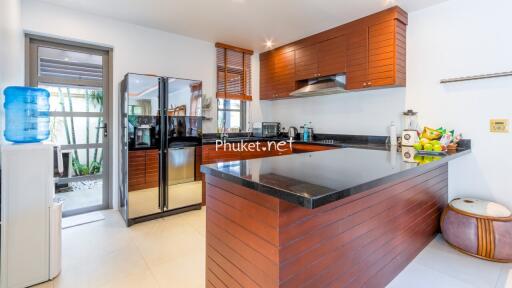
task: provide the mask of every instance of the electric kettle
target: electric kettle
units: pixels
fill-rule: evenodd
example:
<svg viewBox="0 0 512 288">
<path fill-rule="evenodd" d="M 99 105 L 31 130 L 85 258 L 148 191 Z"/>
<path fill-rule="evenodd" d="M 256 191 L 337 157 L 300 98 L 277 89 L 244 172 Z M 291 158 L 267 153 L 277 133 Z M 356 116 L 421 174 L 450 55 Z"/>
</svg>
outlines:
<svg viewBox="0 0 512 288">
<path fill-rule="evenodd" d="M 294 139 L 296 139 L 298 133 L 298 129 L 295 127 L 291 126 L 290 128 L 289 126 L 288 133 L 288 137 Z"/>
</svg>

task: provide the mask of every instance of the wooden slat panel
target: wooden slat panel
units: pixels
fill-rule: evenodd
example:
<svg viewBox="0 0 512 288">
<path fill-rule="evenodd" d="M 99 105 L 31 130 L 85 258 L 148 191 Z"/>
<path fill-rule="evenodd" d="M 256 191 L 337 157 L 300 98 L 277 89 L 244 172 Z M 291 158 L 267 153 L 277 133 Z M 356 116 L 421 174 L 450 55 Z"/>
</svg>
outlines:
<svg viewBox="0 0 512 288">
<path fill-rule="evenodd" d="M 261 54 L 260 57 L 260 100 L 269 100 L 274 98 L 274 91 L 272 86 L 273 72 L 273 58 L 270 56 L 273 54 Z"/>
<path fill-rule="evenodd" d="M 313 210 L 279 201 L 278 210 L 266 215 L 266 220 L 241 220 L 239 216 L 251 217 L 263 203 L 261 199 L 251 204 L 252 196 L 262 194 L 218 178 L 208 176 L 208 186 L 209 204 L 207 208 L 207 251 L 209 259 L 207 265 L 217 270 L 209 283 L 233 281 L 243 287 L 258 285 L 262 287 L 332 287 L 384 287 L 428 242 L 438 229 L 438 218 L 447 201 L 447 164 L 438 168 L 391 182 L 361 193 Z M 259 231 L 261 223 L 269 220 L 272 214 L 279 219 L 279 226 L 274 228 L 279 231 L 279 242 L 271 242 L 263 240 L 265 232 Z M 247 213 L 243 213 L 245 206 L 250 207 Z M 225 190 L 218 194 L 218 189 Z M 212 187 L 215 181 L 217 188 Z"/>
<path fill-rule="evenodd" d="M 274 262 L 278 262 L 278 248 L 267 241 L 266 241 L 257 235 L 249 231 L 245 228 L 229 220 L 224 216 L 211 209 L 207 209 L 207 215 L 208 221 L 213 223 L 218 226 L 222 227 L 234 236 L 235 234 L 237 238 L 248 246 L 259 252 L 266 257 Z"/>
<path fill-rule="evenodd" d="M 283 62 L 282 66 L 275 66 L 276 72 L 274 76 L 274 84 L 276 96 L 274 97 L 287 97 L 291 92 L 295 90 L 295 58 L 294 60 L 295 51 L 291 51 L 286 53 L 280 54 L 276 56 L 276 63 L 279 63 L 279 60 Z"/>
<path fill-rule="evenodd" d="M 229 288 L 229 286 L 228 286 L 221 281 L 210 269 L 206 271 L 207 282 L 209 282 L 211 286 L 215 287 L 216 288 Z"/>
<path fill-rule="evenodd" d="M 207 228 L 207 232 L 214 236 L 218 239 L 222 239 L 222 241 L 225 245 L 229 247 L 236 253 L 245 259 L 250 261 L 255 266 L 264 273 L 273 279 L 277 279 L 278 266 L 277 262 L 272 261 L 266 257 L 258 251 L 252 248 L 231 234 L 222 227 L 218 226 L 213 223 L 209 223 Z"/>
<path fill-rule="evenodd" d="M 438 229 L 439 213 L 428 219 L 424 218 L 420 219 L 424 223 L 421 225 L 411 225 L 413 228 L 386 244 L 392 249 L 379 249 L 369 256 L 365 262 L 360 265 L 357 274 L 346 274 L 341 278 L 334 281 L 329 287 L 361 287 L 368 281 L 373 282 L 373 278 L 377 270 L 384 268 L 394 268 L 392 259 L 398 256 L 409 258 L 409 248 L 417 246 L 423 248 L 433 239 Z M 393 279 L 397 274 L 387 274 L 388 278 Z M 387 283 L 377 286 L 367 286 L 370 287 L 385 287 Z M 408 262 L 413 259 L 408 259 Z"/>
<path fill-rule="evenodd" d="M 320 248 L 314 245 L 316 245 L 329 239 L 335 239 L 335 237 L 339 237 L 343 238 L 344 231 L 348 231 L 357 225 L 361 225 L 367 221 L 372 221 L 371 219 L 377 215 L 380 215 L 379 218 L 390 217 L 397 213 L 393 210 L 393 206 L 397 204 L 392 201 L 388 200 L 383 203 L 377 205 L 369 206 L 357 213 L 346 216 L 340 220 L 329 225 L 324 225 L 320 227 L 313 227 L 308 231 L 306 235 L 288 245 L 286 242 L 282 243 L 283 247 L 280 254 L 282 261 L 289 261 L 293 264 L 292 259 L 300 255 L 299 259 L 295 259 L 294 261 L 299 261 L 309 256 L 306 252 L 307 251 L 311 257 L 321 257 Z M 415 204 L 418 198 L 414 198 L 415 194 L 429 185 L 436 187 L 446 185 L 446 180 L 442 180 L 443 182 L 432 184 L 440 179 L 433 179 L 423 185 L 407 190 L 403 193 L 395 195 L 393 199 L 397 198 L 401 201 L 405 200 L 410 201 L 410 206 Z M 386 193 L 386 191 L 382 191 L 381 193 Z M 311 252 L 307 250 L 313 249 Z M 293 241 L 294 239 L 288 240 Z"/>
<path fill-rule="evenodd" d="M 273 198 L 242 187 L 228 192 L 224 188 L 240 187 L 224 180 L 207 176 L 207 195 L 208 199 L 207 214 L 207 256 L 212 259 L 207 261 L 207 269 L 213 270 L 217 269 L 216 276 L 225 283 L 232 282 L 227 287 L 278 287 L 278 253 L 277 238 L 272 241 L 268 234 L 273 234 L 277 236 L 277 201 L 265 201 Z M 252 195 L 256 201 L 250 201 Z M 219 272 L 221 268 L 225 273 Z"/>
<path fill-rule="evenodd" d="M 207 245 L 206 249 L 207 257 L 211 259 L 221 267 L 225 272 L 242 285 L 242 287 L 253 288 L 259 288 L 260 286 L 245 273 L 239 268 L 229 260 L 225 258 L 228 255 L 223 254 L 212 247 L 209 241 L 208 233 L 207 236 Z M 206 270 L 210 270 L 209 265 Z M 220 279 L 225 281 L 228 282 L 224 279 Z"/>
<path fill-rule="evenodd" d="M 343 35 L 318 43 L 318 72 L 321 76 L 337 74 L 344 72 L 346 72 L 346 57 L 347 41 L 345 35 Z"/>
<path fill-rule="evenodd" d="M 352 31 L 348 36 L 347 51 L 347 64 L 346 89 L 360 89 L 365 87 L 366 75 L 368 68 L 368 27 L 362 27 Z M 362 77 L 362 81 L 360 80 Z"/>
<path fill-rule="evenodd" d="M 438 209 L 432 209 L 436 204 L 423 207 L 415 211 L 408 211 L 408 214 L 400 214 L 400 217 L 408 217 L 418 219 L 418 221 L 410 222 L 410 219 L 399 219 L 395 221 L 388 227 L 384 225 L 358 238 L 348 245 L 344 246 L 345 252 L 342 257 L 338 256 L 337 258 L 330 262 L 328 267 L 312 278 L 303 286 L 308 287 L 314 287 L 318 285 L 325 287 L 330 283 L 334 283 L 337 285 L 343 285 L 347 280 L 352 278 L 360 273 L 365 273 L 361 269 L 371 257 L 376 255 L 381 251 L 389 250 L 389 245 L 392 241 L 396 231 L 408 231 L 417 227 L 417 222 L 421 222 L 422 217 L 430 218 L 432 214 L 439 214 Z M 447 197 L 444 193 L 441 197 Z M 387 230 L 387 228 L 392 229 L 394 230 Z"/>
<path fill-rule="evenodd" d="M 234 278 L 225 271 L 213 260 L 209 257 L 207 257 L 206 262 L 207 268 L 208 266 L 207 272 L 214 274 L 220 281 L 221 278 L 223 283 L 226 287 L 230 288 L 233 287 L 238 288 L 242 288 L 241 284 L 237 282 Z M 210 278 L 208 274 L 207 275 L 207 279 L 209 279 Z"/>
<path fill-rule="evenodd" d="M 253 202 L 243 198 L 219 188 L 212 185 L 208 195 L 217 199 L 245 214 L 249 217 L 257 220 L 273 228 L 277 228 L 278 224 L 277 213 Z"/>
<path fill-rule="evenodd" d="M 215 177 L 207 177 L 207 183 L 215 186 L 230 192 L 238 196 L 246 199 L 256 203 L 259 205 L 264 207 L 277 213 L 279 206 L 279 199 L 254 191 L 245 187 L 240 186 L 222 179 Z"/>
<path fill-rule="evenodd" d="M 318 50 L 318 45 L 311 45 L 313 46 L 308 46 L 295 50 L 295 80 L 300 80 L 314 78 L 318 72 L 317 56 Z"/>
<path fill-rule="evenodd" d="M 216 251 L 227 259 L 239 270 L 246 274 L 248 278 L 254 282 L 261 287 L 277 287 L 278 283 L 277 277 L 273 277 L 270 275 L 264 273 L 255 263 L 250 260 L 243 257 L 234 250 L 233 247 L 228 246 L 224 241 L 211 233 L 207 234 L 208 247 L 214 247 Z M 209 252 L 207 249 L 207 254 L 209 257 Z M 213 257 L 212 257 L 213 260 L 218 259 Z"/>
<path fill-rule="evenodd" d="M 278 245 L 278 234 L 276 229 L 264 224 L 256 219 L 249 217 L 243 213 L 222 202 L 211 196 L 210 192 L 207 190 L 207 201 L 210 209 L 227 218 L 238 225 L 244 227 L 250 227 L 253 232 L 261 238 L 274 245 Z M 212 190 L 208 185 L 208 189 Z"/>
<path fill-rule="evenodd" d="M 299 283 L 313 283 L 310 285 L 304 285 L 313 287 L 316 285 L 325 286 L 335 278 L 345 273 L 358 274 L 353 271 L 355 265 L 365 260 L 377 250 L 382 250 L 392 240 L 394 235 L 408 229 L 416 223 L 413 219 L 417 219 L 435 209 L 439 205 L 436 197 L 446 197 L 447 186 L 445 182 L 444 186 L 435 188 L 439 192 L 432 193 L 429 201 L 424 201 L 429 197 L 419 197 L 414 204 L 403 211 L 394 212 L 396 219 L 388 214 L 387 216 L 382 214 L 342 234 L 337 248 L 328 248 L 332 251 L 324 257 L 314 261 L 308 262 L 314 264 L 306 266 L 304 273 L 297 273 L 294 278 L 290 279 L 283 287 L 293 287 Z M 351 234 L 356 234 L 355 237 L 350 238 Z M 442 212 L 436 210 L 436 214 Z M 346 239 L 347 242 L 340 242 Z"/>
</svg>

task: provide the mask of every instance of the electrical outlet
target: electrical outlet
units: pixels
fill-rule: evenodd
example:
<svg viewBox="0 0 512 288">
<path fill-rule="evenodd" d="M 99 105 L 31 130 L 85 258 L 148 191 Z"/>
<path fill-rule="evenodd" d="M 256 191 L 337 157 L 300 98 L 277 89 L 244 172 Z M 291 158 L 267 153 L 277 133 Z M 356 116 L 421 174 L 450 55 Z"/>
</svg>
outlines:
<svg viewBox="0 0 512 288">
<path fill-rule="evenodd" d="M 490 132 L 499 133 L 508 133 L 509 131 L 509 120 L 507 119 L 491 119 L 490 122 Z"/>
</svg>

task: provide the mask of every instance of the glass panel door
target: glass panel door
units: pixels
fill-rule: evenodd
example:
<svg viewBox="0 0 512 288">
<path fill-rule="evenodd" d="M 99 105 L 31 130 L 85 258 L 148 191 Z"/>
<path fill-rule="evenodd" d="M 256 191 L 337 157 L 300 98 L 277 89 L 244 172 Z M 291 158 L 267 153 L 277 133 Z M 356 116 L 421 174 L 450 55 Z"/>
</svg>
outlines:
<svg viewBox="0 0 512 288">
<path fill-rule="evenodd" d="M 65 216 L 73 215 L 108 208 L 109 204 L 108 181 L 108 131 L 107 118 L 108 70 L 108 51 L 92 49 L 83 47 L 30 39 L 30 85 L 47 89 L 50 93 L 50 141 L 61 146 L 63 152 L 64 172 L 56 182 L 56 197 L 64 200 L 63 210 Z"/>
<path fill-rule="evenodd" d="M 167 140 L 168 144 L 167 151 L 167 183 L 165 199 L 165 210 L 171 210 L 197 204 L 202 203 L 202 184 L 200 175 L 196 175 L 196 168 L 195 163 L 200 160 L 196 158 L 196 149 L 201 142 L 200 140 L 202 127 L 201 108 L 202 82 L 193 80 L 169 78 L 167 86 Z"/>
<path fill-rule="evenodd" d="M 128 74 L 125 80 L 127 87 L 124 96 L 127 100 L 123 100 L 123 115 L 127 115 L 127 120 L 122 119 L 126 124 L 125 132 L 127 135 L 127 178 L 127 200 L 128 218 L 135 218 L 161 212 L 162 197 L 160 193 L 160 179 L 161 175 L 160 171 L 161 167 L 160 162 L 160 111 L 160 78 L 155 76 L 132 74 Z"/>
</svg>

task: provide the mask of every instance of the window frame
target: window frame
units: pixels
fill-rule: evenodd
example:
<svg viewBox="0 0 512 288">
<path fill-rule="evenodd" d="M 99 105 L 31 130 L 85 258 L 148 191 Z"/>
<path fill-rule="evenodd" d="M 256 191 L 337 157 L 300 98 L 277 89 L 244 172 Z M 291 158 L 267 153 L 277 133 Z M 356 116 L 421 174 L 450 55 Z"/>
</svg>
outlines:
<svg viewBox="0 0 512 288">
<path fill-rule="evenodd" d="M 217 119 L 219 113 L 223 113 L 224 115 L 224 119 L 226 119 L 226 112 L 240 112 L 240 132 L 242 132 L 246 131 L 246 122 L 247 106 L 246 101 L 242 100 L 237 100 L 221 98 L 217 98 Z M 220 108 L 220 101 L 224 101 L 224 107 L 226 107 L 226 101 L 240 101 L 240 109 L 224 108 Z M 219 127 L 219 123 L 217 120 L 217 130 L 221 129 L 223 127 Z"/>
</svg>

